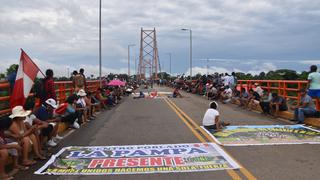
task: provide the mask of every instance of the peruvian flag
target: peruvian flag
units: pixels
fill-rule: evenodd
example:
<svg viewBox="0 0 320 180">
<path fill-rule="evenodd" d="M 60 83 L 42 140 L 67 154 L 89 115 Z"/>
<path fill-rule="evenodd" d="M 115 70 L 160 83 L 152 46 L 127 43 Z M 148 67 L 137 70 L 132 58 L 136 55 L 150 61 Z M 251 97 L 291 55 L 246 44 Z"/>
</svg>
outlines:
<svg viewBox="0 0 320 180">
<path fill-rule="evenodd" d="M 14 87 L 13 92 L 10 99 L 10 107 L 13 108 L 18 105 L 23 106 L 29 94 L 34 83 L 34 80 L 40 70 L 37 66 L 25 52 L 21 49 L 21 53 L 19 67 L 18 69 Z"/>
</svg>

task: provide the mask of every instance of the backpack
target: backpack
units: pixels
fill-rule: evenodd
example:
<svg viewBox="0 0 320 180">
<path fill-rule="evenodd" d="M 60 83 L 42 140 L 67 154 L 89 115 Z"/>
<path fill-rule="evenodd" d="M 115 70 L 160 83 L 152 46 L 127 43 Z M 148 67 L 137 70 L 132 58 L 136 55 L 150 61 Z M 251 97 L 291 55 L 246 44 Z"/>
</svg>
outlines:
<svg viewBox="0 0 320 180">
<path fill-rule="evenodd" d="M 42 103 L 43 102 L 47 99 L 45 99 L 46 97 L 45 81 L 47 80 L 43 79 L 38 79 L 40 80 L 36 80 L 34 84 L 34 95 L 35 97 L 40 99 Z"/>
<path fill-rule="evenodd" d="M 68 105 L 68 103 L 62 103 L 55 111 L 56 114 L 62 115 L 66 112 Z"/>
</svg>

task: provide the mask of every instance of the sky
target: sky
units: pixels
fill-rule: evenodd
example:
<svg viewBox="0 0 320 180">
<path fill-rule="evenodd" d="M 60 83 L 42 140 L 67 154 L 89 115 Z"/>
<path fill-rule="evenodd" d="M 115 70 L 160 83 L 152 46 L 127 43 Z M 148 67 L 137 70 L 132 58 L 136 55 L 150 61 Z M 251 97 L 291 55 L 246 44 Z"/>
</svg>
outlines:
<svg viewBox="0 0 320 180">
<path fill-rule="evenodd" d="M 156 28 L 159 57 L 162 71 L 169 71 L 169 57 L 168 53 L 172 53 L 172 74 L 189 73 L 189 33 L 180 29 L 185 28 L 192 28 L 193 54 L 193 73 L 229 72 L 234 71 L 256 74 L 261 72 L 285 68 L 300 71 L 309 70 L 310 64 L 320 64 L 320 1 L 314 0 L 199 0 L 131 0 L 102 0 L 102 73 L 126 73 L 128 68 L 127 64 L 129 44 L 137 44 L 131 48 L 131 73 L 135 72 L 133 56 L 139 57 L 140 32 L 141 28 L 148 29 Z M 67 76 L 68 72 L 84 68 L 87 75 L 98 76 L 99 54 L 99 0 L 46 0 L 0 0 L 0 74 L 11 64 L 19 62 L 20 48 L 23 48 L 26 52 L 43 71 L 48 68 L 53 69 L 56 76 Z"/>
</svg>

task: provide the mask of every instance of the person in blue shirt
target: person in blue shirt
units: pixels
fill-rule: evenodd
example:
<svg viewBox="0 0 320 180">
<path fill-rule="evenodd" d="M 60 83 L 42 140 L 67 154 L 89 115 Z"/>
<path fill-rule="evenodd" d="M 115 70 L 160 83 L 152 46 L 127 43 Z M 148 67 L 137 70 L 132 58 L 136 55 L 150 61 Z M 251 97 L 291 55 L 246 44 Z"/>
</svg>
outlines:
<svg viewBox="0 0 320 180">
<path fill-rule="evenodd" d="M 57 131 L 58 133 L 58 123 L 61 122 L 61 118 L 57 118 L 53 117 L 53 112 L 57 107 L 56 101 L 53 99 L 49 99 L 45 101 L 38 110 L 34 113 L 35 115 L 39 120 L 45 121 L 50 124 L 49 125 L 48 127 L 41 130 L 41 136 L 40 141 L 43 142 L 43 136 L 46 137 L 48 137 L 48 141 L 47 144 L 52 147 L 56 146 L 58 144 L 54 141 L 60 140 L 63 138 L 59 136 L 58 137 Z"/>
<path fill-rule="evenodd" d="M 300 90 L 301 96 L 300 104 L 296 106 L 291 106 L 291 109 L 294 110 L 294 119 L 291 121 L 297 121 L 298 124 L 303 124 L 304 122 L 305 116 L 311 116 L 315 114 L 316 112 L 315 105 L 311 98 L 307 93 L 305 89 L 302 89 Z"/>
</svg>

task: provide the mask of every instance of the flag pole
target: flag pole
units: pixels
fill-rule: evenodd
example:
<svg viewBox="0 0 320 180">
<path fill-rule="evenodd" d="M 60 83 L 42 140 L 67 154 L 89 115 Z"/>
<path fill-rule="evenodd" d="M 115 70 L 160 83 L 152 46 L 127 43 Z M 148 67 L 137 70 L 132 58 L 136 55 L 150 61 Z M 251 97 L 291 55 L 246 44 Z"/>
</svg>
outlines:
<svg viewBox="0 0 320 180">
<path fill-rule="evenodd" d="M 44 77 L 46 77 L 46 76 L 41 70 L 33 61 L 25 52 L 22 48 L 19 49 L 23 52 L 21 53 L 24 53 L 28 56 L 31 61 L 39 70 Z M 21 56 L 20 59 L 21 61 Z"/>
</svg>

